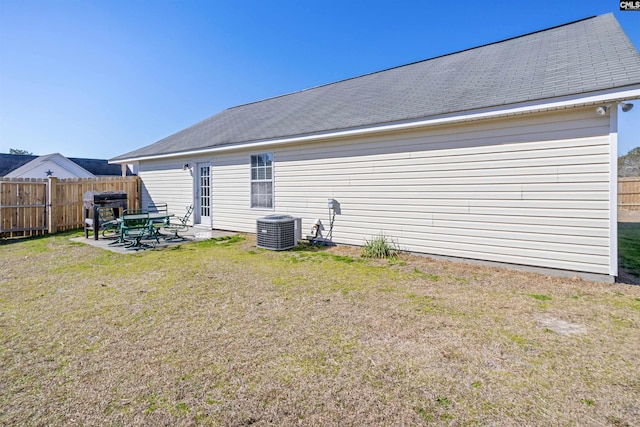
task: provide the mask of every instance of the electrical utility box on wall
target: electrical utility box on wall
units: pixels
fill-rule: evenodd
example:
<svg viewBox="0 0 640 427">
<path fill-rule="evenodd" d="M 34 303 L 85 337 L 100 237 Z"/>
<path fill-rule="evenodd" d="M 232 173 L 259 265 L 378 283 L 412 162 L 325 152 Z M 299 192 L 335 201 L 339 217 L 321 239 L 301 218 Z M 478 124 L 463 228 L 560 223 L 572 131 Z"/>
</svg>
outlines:
<svg viewBox="0 0 640 427">
<path fill-rule="evenodd" d="M 301 219 L 286 215 L 271 215 L 257 219 L 256 239 L 258 248 L 273 250 L 277 251 L 290 249 L 296 246 L 301 238 Z"/>
</svg>

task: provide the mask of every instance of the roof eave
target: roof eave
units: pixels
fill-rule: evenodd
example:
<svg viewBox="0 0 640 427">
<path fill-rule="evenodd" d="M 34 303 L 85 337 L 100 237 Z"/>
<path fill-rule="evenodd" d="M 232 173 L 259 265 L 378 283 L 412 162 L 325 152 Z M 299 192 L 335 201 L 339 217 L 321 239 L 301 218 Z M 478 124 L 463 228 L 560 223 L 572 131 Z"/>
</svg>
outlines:
<svg viewBox="0 0 640 427">
<path fill-rule="evenodd" d="M 180 152 L 109 159 L 110 164 L 123 164 L 149 160 L 156 160 L 209 154 L 251 148 L 266 148 L 274 146 L 366 135 L 376 133 L 382 133 L 421 128 L 445 124 L 450 124 L 533 113 L 556 110 L 621 101 L 640 99 L 640 83 L 620 88 L 614 88 L 601 91 L 571 95 L 557 98 L 531 101 L 505 106 L 499 106 L 470 111 L 466 111 L 422 119 L 396 123 L 376 125 L 358 128 L 265 140 L 248 141 Z"/>
</svg>

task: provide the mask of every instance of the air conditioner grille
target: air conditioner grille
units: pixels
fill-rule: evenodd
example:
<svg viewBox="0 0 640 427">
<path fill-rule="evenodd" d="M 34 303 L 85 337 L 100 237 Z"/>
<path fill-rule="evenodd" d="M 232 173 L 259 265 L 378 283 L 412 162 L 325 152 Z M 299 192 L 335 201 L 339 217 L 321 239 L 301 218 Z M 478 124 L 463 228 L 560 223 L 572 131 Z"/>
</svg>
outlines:
<svg viewBox="0 0 640 427">
<path fill-rule="evenodd" d="M 257 247 L 276 251 L 289 249 L 297 246 L 297 236 L 296 223 L 299 219 L 286 215 L 271 215 L 257 219 Z"/>
</svg>

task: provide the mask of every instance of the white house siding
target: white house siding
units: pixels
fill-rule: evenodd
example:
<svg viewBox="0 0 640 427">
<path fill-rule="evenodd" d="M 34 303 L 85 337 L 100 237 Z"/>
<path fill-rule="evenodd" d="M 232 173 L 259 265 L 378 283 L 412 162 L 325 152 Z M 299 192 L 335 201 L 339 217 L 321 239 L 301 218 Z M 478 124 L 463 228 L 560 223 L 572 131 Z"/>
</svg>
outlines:
<svg viewBox="0 0 640 427">
<path fill-rule="evenodd" d="M 139 168 L 139 175 L 142 180 L 142 196 L 141 200 L 143 209 L 151 203 L 167 203 L 169 212 L 175 213 L 178 217 L 184 215 L 188 206 L 193 203 L 193 183 L 192 170 L 183 170 L 183 165 L 190 162 L 183 160 L 163 161 L 145 161 L 140 163 Z"/>
<path fill-rule="evenodd" d="M 255 232 L 255 219 L 271 213 L 289 214 L 303 218 L 303 234 L 307 233 L 314 218 L 321 218 L 328 225 L 327 198 L 334 198 L 340 203 L 342 214 L 336 217 L 334 242 L 361 245 L 364 240 L 382 232 L 396 240 L 402 249 L 424 253 L 604 274 L 609 274 L 610 225 L 609 220 L 609 118 L 596 115 L 592 108 L 483 121 L 463 125 L 434 127 L 427 130 L 389 134 L 383 136 L 252 150 L 215 155 L 213 159 L 213 228 Z M 274 152 L 275 207 L 272 211 L 250 209 L 250 154 Z M 182 171 L 161 169 L 158 162 L 152 171 L 141 167 L 141 175 L 154 198 L 184 198 L 191 188 Z"/>
</svg>

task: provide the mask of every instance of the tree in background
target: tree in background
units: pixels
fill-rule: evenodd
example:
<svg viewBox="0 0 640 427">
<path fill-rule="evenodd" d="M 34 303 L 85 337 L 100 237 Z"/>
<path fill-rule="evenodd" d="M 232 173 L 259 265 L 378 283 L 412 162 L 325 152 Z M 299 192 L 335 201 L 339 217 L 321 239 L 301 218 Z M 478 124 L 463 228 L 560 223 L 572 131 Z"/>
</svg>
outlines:
<svg viewBox="0 0 640 427">
<path fill-rule="evenodd" d="M 640 176 L 640 147 L 636 147 L 628 152 L 627 154 L 619 157 L 618 160 L 618 173 L 619 177 L 633 177 Z"/>
<path fill-rule="evenodd" d="M 33 155 L 33 153 L 29 152 L 26 150 L 10 148 L 9 150 L 9 154 L 26 155 Z"/>
</svg>

